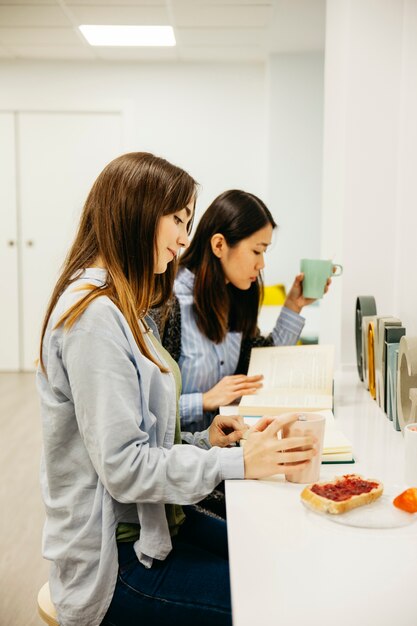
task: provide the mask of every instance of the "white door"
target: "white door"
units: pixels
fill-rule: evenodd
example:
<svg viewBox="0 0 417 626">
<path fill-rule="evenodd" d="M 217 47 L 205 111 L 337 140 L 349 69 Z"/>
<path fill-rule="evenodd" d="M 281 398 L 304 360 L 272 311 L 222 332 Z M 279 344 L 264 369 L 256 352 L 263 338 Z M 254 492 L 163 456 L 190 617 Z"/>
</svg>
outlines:
<svg viewBox="0 0 417 626">
<path fill-rule="evenodd" d="M 19 313 L 18 300 L 19 296 L 18 279 L 18 248 L 16 198 L 16 166 L 15 139 L 15 117 L 13 113 L 0 113 L 0 276 L 1 306 L 0 341 L 0 370 L 17 370 L 19 366 Z"/>
<path fill-rule="evenodd" d="M 22 250 L 21 260 L 22 294 L 21 302 L 22 330 L 20 339 L 22 343 L 21 369 L 32 370 L 38 356 L 40 331 L 48 300 L 73 237 L 84 202 L 95 179 L 106 164 L 122 152 L 122 118 L 120 113 L 59 113 L 37 112 L 33 113 L 18 113 L 17 119 L 19 190 L 19 203 Z"/>
</svg>

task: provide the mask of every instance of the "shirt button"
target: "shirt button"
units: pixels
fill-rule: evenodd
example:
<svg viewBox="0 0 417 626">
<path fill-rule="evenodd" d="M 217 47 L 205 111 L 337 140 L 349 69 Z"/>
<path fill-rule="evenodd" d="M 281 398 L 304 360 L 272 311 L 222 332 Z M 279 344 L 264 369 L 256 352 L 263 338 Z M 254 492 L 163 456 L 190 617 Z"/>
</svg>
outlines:
<svg viewBox="0 0 417 626">
<path fill-rule="evenodd" d="M 220 362 L 221 367 L 222 366 L 224 365 L 224 361 L 222 359 Z"/>
</svg>

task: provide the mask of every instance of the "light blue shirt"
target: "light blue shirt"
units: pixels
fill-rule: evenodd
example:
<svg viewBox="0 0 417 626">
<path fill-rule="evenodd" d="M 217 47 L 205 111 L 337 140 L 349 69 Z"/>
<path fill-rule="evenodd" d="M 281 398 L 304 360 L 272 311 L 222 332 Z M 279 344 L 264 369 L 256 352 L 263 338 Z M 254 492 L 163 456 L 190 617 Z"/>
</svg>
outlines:
<svg viewBox="0 0 417 626">
<path fill-rule="evenodd" d="M 99 626 L 113 597 L 118 571 L 118 562 L 115 532 L 118 522 L 140 522 L 140 538 L 135 544 L 135 552 L 145 567 L 150 567 L 154 559 L 164 560 L 172 548 L 164 503 L 190 504 L 200 501 L 224 478 L 244 478 L 243 453 L 241 448 L 207 448 L 207 434 L 196 434 L 192 445 L 174 445 L 176 410 L 176 389 L 172 373 L 164 373 L 140 352 L 125 318 L 108 297 L 100 297 L 93 301 L 69 332 L 55 327 L 60 317 L 84 294 L 78 289 L 85 284 L 104 285 L 107 272 L 99 269 L 87 269 L 61 296 L 51 317 L 43 343 L 43 355 L 47 376 L 39 369 L 37 373 L 37 385 L 40 397 L 43 437 L 43 452 L 41 468 L 41 486 L 46 512 L 43 540 L 43 556 L 51 561 L 50 586 L 52 599 L 57 609 L 59 623 L 65 626 Z M 151 353 L 160 359 L 153 342 L 144 334 Z"/>
<path fill-rule="evenodd" d="M 174 290 L 179 302 L 181 311 L 181 353 L 179 362 L 182 378 L 182 394 L 180 400 L 180 411 L 182 428 L 193 430 L 197 428 L 208 428 L 210 416 L 204 415 L 203 406 L 203 393 L 209 390 L 225 376 L 234 374 L 238 364 L 242 339 L 242 332 L 228 332 L 222 342 L 217 344 L 212 341 L 202 334 L 197 325 L 193 307 L 193 300 L 194 274 L 186 268 L 181 268 L 175 281 Z M 305 322 L 303 317 L 283 306 L 272 333 L 273 344 L 277 346 L 292 345 L 296 344 Z"/>
</svg>

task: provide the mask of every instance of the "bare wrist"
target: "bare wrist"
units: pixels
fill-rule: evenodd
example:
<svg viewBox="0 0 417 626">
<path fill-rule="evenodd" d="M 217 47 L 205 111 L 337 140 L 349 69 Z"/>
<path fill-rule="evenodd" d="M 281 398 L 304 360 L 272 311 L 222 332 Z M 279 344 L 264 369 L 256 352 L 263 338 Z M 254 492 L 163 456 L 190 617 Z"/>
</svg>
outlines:
<svg viewBox="0 0 417 626">
<path fill-rule="evenodd" d="M 302 308 L 302 306 L 297 305 L 294 301 L 290 300 L 286 300 L 284 304 L 285 307 L 293 311 L 298 314 L 301 312 Z"/>
<path fill-rule="evenodd" d="M 209 411 L 216 407 L 211 407 L 209 392 L 207 392 L 202 394 L 202 407 L 204 411 Z"/>
<path fill-rule="evenodd" d="M 207 437 L 209 445 L 212 446 L 214 445 L 212 439 L 212 425 L 211 423 L 207 430 Z"/>
</svg>

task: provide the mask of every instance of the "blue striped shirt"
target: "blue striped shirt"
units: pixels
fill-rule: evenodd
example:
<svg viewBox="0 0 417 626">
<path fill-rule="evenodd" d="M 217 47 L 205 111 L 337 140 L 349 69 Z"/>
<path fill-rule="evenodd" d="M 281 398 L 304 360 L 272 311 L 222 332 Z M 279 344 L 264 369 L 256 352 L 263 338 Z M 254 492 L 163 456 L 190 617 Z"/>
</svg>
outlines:
<svg viewBox="0 0 417 626">
<path fill-rule="evenodd" d="M 242 332 L 228 332 L 225 338 L 220 344 L 216 344 L 201 333 L 198 328 L 193 310 L 193 297 L 194 275 L 189 269 L 181 268 L 175 281 L 174 290 L 179 302 L 181 311 L 181 352 L 179 363 L 182 376 L 182 394 L 180 400 L 181 427 L 193 431 L 208 427 L 212 416 L 203 412 L 203 393 L 209 390 L 224 377 L 235 373 L 238 364 L 242 339 Z M 277 346 L 296 344 L 305 322 L 303 317 L 283 306 L 272 333 L 273 344 Z"/>
</svg>

